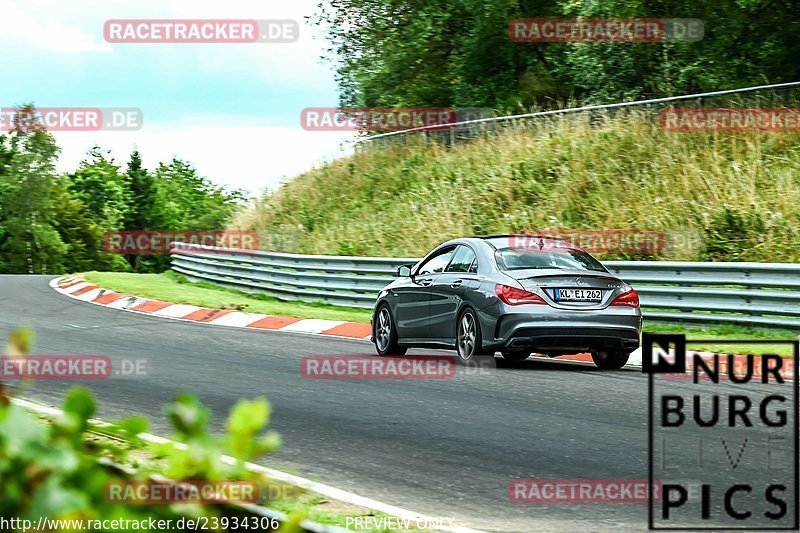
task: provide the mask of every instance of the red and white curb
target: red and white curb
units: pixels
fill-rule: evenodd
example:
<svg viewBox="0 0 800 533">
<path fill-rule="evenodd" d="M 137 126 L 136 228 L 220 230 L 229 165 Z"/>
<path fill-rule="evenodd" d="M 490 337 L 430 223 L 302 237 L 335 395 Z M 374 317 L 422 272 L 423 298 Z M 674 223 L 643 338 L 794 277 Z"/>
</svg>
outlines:
<svg viewBox="0 0 800 533">
<path fill-rule="evenodd" d="M 210 308 L 166 302 L 128 295 L 101 288 L 78 277 L 71 278 L 54 278 L 49 285 L 59 292 L 75 299 L 111 308 L 162 317 L 232 327 L 270 330 L 301 333 L 326 335 L 354 339 L 369 339 L 371 334 L 370 325 L 366 323 L 350 322 L 316 319 L 306 319 Z"/>
<path fill-rule="evenodd" d="M 101 288 L 77 276 L 70 278 L 55 278 L 49 283 L 55 290 L 73 298 L 106 307 L 167 318 L 212 324 L 222 326 L 325 335 L 353 339 L 369 339 L 371 334 L 370 325 L 366 323 L 336 321 L 317 319 L 306 319 L 206 308 L 183 304 L 177 304 L 128 295 Z M 545 356 L 533 356 L 538 359 L 558 363 L 566 362 L 590 366 L 594 365 L 590 354 L 577 354 L 553 359 Z M 641 368 L 641 349 L 637 349 L 631 356 L 626 367 Z"/>
<path fill-rule="evenodd" d="M 369 324 L 365 323 L 336 321 L 317 319 L 304 319 L 207 308 L 183 304 L 177 304 L 127 295 L 101 288 L 78 277 L 72 278 L 55 278 L 49 283 L 56 290 L 73 298 L 103 306 L 161 317 L 233 327 L 259 329 L 311 334 L 317 334 L 361 340 L 369 339 L 371 333 Z M 534 354 L 535 359 L 556 363 L 565 363 L 594 367 L 591 355 L 587 353 L 551 358 Z M 630 354 L 628 362 L 624 368 L 642 369 L 642 349 L 639 348 Z M 793 379 L 793 366 L 789 360 L 784 369 L 785 379 Z M 712 355 L 709 351 L 702 355 Z"/>
</svg>

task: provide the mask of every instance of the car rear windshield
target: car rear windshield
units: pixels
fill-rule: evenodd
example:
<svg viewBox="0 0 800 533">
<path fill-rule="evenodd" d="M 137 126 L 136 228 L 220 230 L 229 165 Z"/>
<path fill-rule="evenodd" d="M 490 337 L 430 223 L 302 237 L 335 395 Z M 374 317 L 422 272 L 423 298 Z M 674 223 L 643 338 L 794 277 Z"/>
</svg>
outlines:
<svg viewBox="0 0 800 533">
<path fill-rule="evenodd" d="M 502 270 L 547 269 L 554 268 L 559 269 L 607 272 L 601 263 L 584 251 L 572 249 L 548 249 L 540 250 L 525 248 L 504 248 L 496 250 L 495 254 L 498 267 Z"/>
</svg>

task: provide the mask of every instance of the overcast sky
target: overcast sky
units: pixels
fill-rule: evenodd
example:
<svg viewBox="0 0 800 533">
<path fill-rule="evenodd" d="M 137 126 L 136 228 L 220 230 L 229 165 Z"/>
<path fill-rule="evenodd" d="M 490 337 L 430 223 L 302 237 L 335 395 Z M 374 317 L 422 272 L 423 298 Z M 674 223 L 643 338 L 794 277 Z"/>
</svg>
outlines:
<svg viewBox="0 0 800 533">
<path fill-rule="evenodd" d="M 54 132 L 62 152 L 58 170 L 73 170 L 94 143 L 111 150 L 119 163 L 125 163 L 132 148 L 138 146 L 149 169 L 175 155 L 192 162 L 202 174 L 219 183 L 257 193 L 340 153 L 341 142 L 352 137 L 350 133 L 308 132 L 300 127 L 300 112 L 307 107 L 335 107 L 338 98 L 331 65 L 320 60 L 325 44 L 318 29 L 304 22 L 320 0 L 232 0 L 216 1 L 182 0 L 0 0 L 3 26 L 0 39 L 5 74 L 0 108 L 31 102 L 40 107 L 134 107 L 142 110 L 145 125 L 139 131 Z M 293 19 L 300 23 L 300 39 L 295 43 L 211 44 L 108 44 L 103 39 L 103 24 L 107 19 L 195 19 Z"/>
</svg>

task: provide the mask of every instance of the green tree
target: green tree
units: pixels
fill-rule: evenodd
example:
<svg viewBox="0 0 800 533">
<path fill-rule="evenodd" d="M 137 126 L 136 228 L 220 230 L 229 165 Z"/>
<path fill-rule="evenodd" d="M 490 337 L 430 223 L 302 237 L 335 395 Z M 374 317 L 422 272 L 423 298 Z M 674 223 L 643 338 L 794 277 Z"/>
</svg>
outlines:
<svg viewBox="0 0 800 533">
<path fill-rule="evenodd" d="M 141 155 L 136 148 L 131 154 L 127 169 L 127 182 L 130 188 L 130 207 L 124 225 L 124 229 L 130 231 L 155 229 L 155 207 L 157 199 L 157 191 L 154 178 L 142 165 Z M 128 255 L 126 258 L 131 267 L 136 271 L 144 270 L 149 271 L 154 270 L 154 261 L 143 261 L 142 255 Z M 156 259 L 155 263 L 163 262 Z"/>
<path fill-rule="evenodd" d="M 765 82 L 796 81 L 800 76 L 800 4 L 794 0 L 715 0 L 701 3 L 691 0 L 505 0 L 332 0 L 322 3 L 313 21 L 326 29 L 330 57 L 336 64 L 341 106 L 410 106 L 493 107 L 505 112 L 549 98 L 560 100 L 573 94 L 582 99 L 603 102 L 625 99 L 739 87 Z M 507 24 L 515 18 L 568 18 L 698 18 L 704 22 L 705 36 L 700 42 L 606 43 L 523 43 L 510 40 Z"/>
<path fill-rule="evenodd" d="M 17 110 L 14 127 L 8 134 L 0 137 L 0 272 L 58 273 L 66 271 L 99 270 L 117 270 L 162 271 L 170 267 L 169 256 L 133 257 L 126 261 L 123 257 L 105 252 L 102 246 L 104 234 L 111 231 L 126 230 L 209 230 L 224 229 L 245 198 L 241 191 L 229 191 L 200 176 L 189 163 L 176 159 L 162 164 L 152 173 L 143 168 L 141 156 L 137 150 L 132 153 L 126 172 L 122 172 L 109 153 L 96 146 L 90 150 L 75 172 L 62 176 L 56 175 L 55 166 L 59 151 L 53 137 L 40 122 L 31 104 Z"/>
<path fill-rule="evenodd" d="M 139 168 L 140 175 L 136 181 L 131 176 L 131 187 L 136 182 L 138 188 L 134 194 L 133 212 L 138 214 L 142 228 L 133 227 L 133 217 L 129 229 L 172 230 L 176 231 L 199 230 L 222 230 L 226 228 L 236 210 L 243 204 L 244 194 L 239 191 L 230 192 L 223 187 L 215 185 L 209 180 L 198 175 L 195 168 L 187 162 L 176 158 L 168 163 L 161 163 L 149 177 L 145 177 L 143 169 Z M 168 269 L 171 263 L 169 256 L 163 255 L 140 256 L 128 260 L 137 272 L 161 272 Z M 140 201 L 135 200 L 138 192 Z M 129 177 L 131 173 L 129 165 Z"/>
<path fill-rule="evenodd" d="M 92 218 L 99 224 L 108 229 L 121 229 L 130 209 L 130 188 L 127 181 L 127 176 L 121 173 L 118 165 L 114 162 L 109 153 L 96 146 L 88 151 L 88 157 L 81 162 L 77 171 L 68 176 L 68 187 L 73 196 L 83 202 L 87 207 Z"/>
<path fill-rule="evenodd" d="M 125 219 L 124 230 L 141 230 L 152 229 L 155 203 L 157 193 L 153 176 L 142 166 L 141 154 L 135 149 L 131 154 L 127 169 L 127 179 L 130 189 L 130 208 Z"/>
<path fill-rule="evenodd" d="M 216 185 L 206 178 L 199 176 L 193 166 L 187 162 L 175 158 L 168 163 L 161 163 L 155 171 L 155 184 L 158 192 L 154 207 L 153 222 L 158 225 L 158 229 L 179 230 L 209 230 L 224 229 L 227 225 L 236 209 L 241 205 L 245 197 L 244 193 L 240 191 L 229 192 L 224 187 Z"/>
<path fill-rule="evenodd" d="M 33 105 L 29 104 L 17 108 L 13 127 L 8 136 L 8 144 L 4 151 L 6 173 L 1 177 L 3 183 L 2 204 L 5 219 L 3 223 L 3 234 L 0 238 L 0 267 L 7 272 L 49 273 L 61 271 L 67 247 L 54 227 L 54 222 L 57 218 L 57 207 L 54 200 L 57 195 L 55 164 L 59 151 L 54 139 L 37 119 Z"/>
<path fill-rule="evenodd" d="M 115 271 L 124 271 L 129 270 L 129 266 L 122 256 L 105 252 L 102 246 L 104 234 L 104 228 L 93 219 L 88 208 L 82 201 L 72 196 L 69 191 L 63 188 L 58 199 L 58 216 L 53 225 L 67 246 L 68 252 L 65 256 L 63 263 L 65 272 L 78 272 L 90 270 Z"/>
</svg>

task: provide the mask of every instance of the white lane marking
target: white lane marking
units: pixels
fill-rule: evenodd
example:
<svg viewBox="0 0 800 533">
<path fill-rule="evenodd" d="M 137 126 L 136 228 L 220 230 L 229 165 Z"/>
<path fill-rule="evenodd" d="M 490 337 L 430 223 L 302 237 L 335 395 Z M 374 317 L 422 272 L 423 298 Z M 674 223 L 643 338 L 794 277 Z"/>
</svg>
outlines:
<svg viewBox="0 0 800 533">
<path fill-rule="evenodd" d="M 244 327 L 252 323 L 267 317 L 267 315 L 235 311 L 231 313 L 225 314 L 207 322 L 211 324 L 234 327 Z"/>
<path fill-rule="evenodd" d="M 159 316 L 162 316 L 176 318 L 181 318 L 201 309 L 201 307 L 191 305 L 179 304 L 174 304 L 154 312 L 152 314 Z"/>
<path fill-rule="evenodd" d="M 327 485 L 315 482 L 311 480 L 250 462 L 245 462 L 244 466 L 250 471 L 263 474 L 272 479 L 296 486 L 349 504 L 356 505 L 413 521 L 424 521 L 428 523 L 437 523 L 437 519 L 418 513 L 362 496 Z M 12 398 L 12 403 L 35 412 L 52 416 L 61 416 L 62 410 L 30 401 L 18 398 Z M 180 449 L 185 449 L 187 445 L 147 433 L 141 433 L 137 437 L 149 442 L 161 444 L 171 444 Z M 457 533 L 483 533 L 482 531 L 460 526 L 444 526 L 436 530 Z M 237 464 L 237 460 L 231 456 L 223 455 L 220 459 L 229 464 Z M 112 425 L 100 420 L 90 419 L 91 424 L 108 427 Z"/>
<path fill-rule="evenodd" d="M 337 321 L 317 319 L 304 319 L 281 328 L 280 331 L 292 331 L 310 333 L 320 333 L 345 323 L 344 321 Z"/>
</svg>

